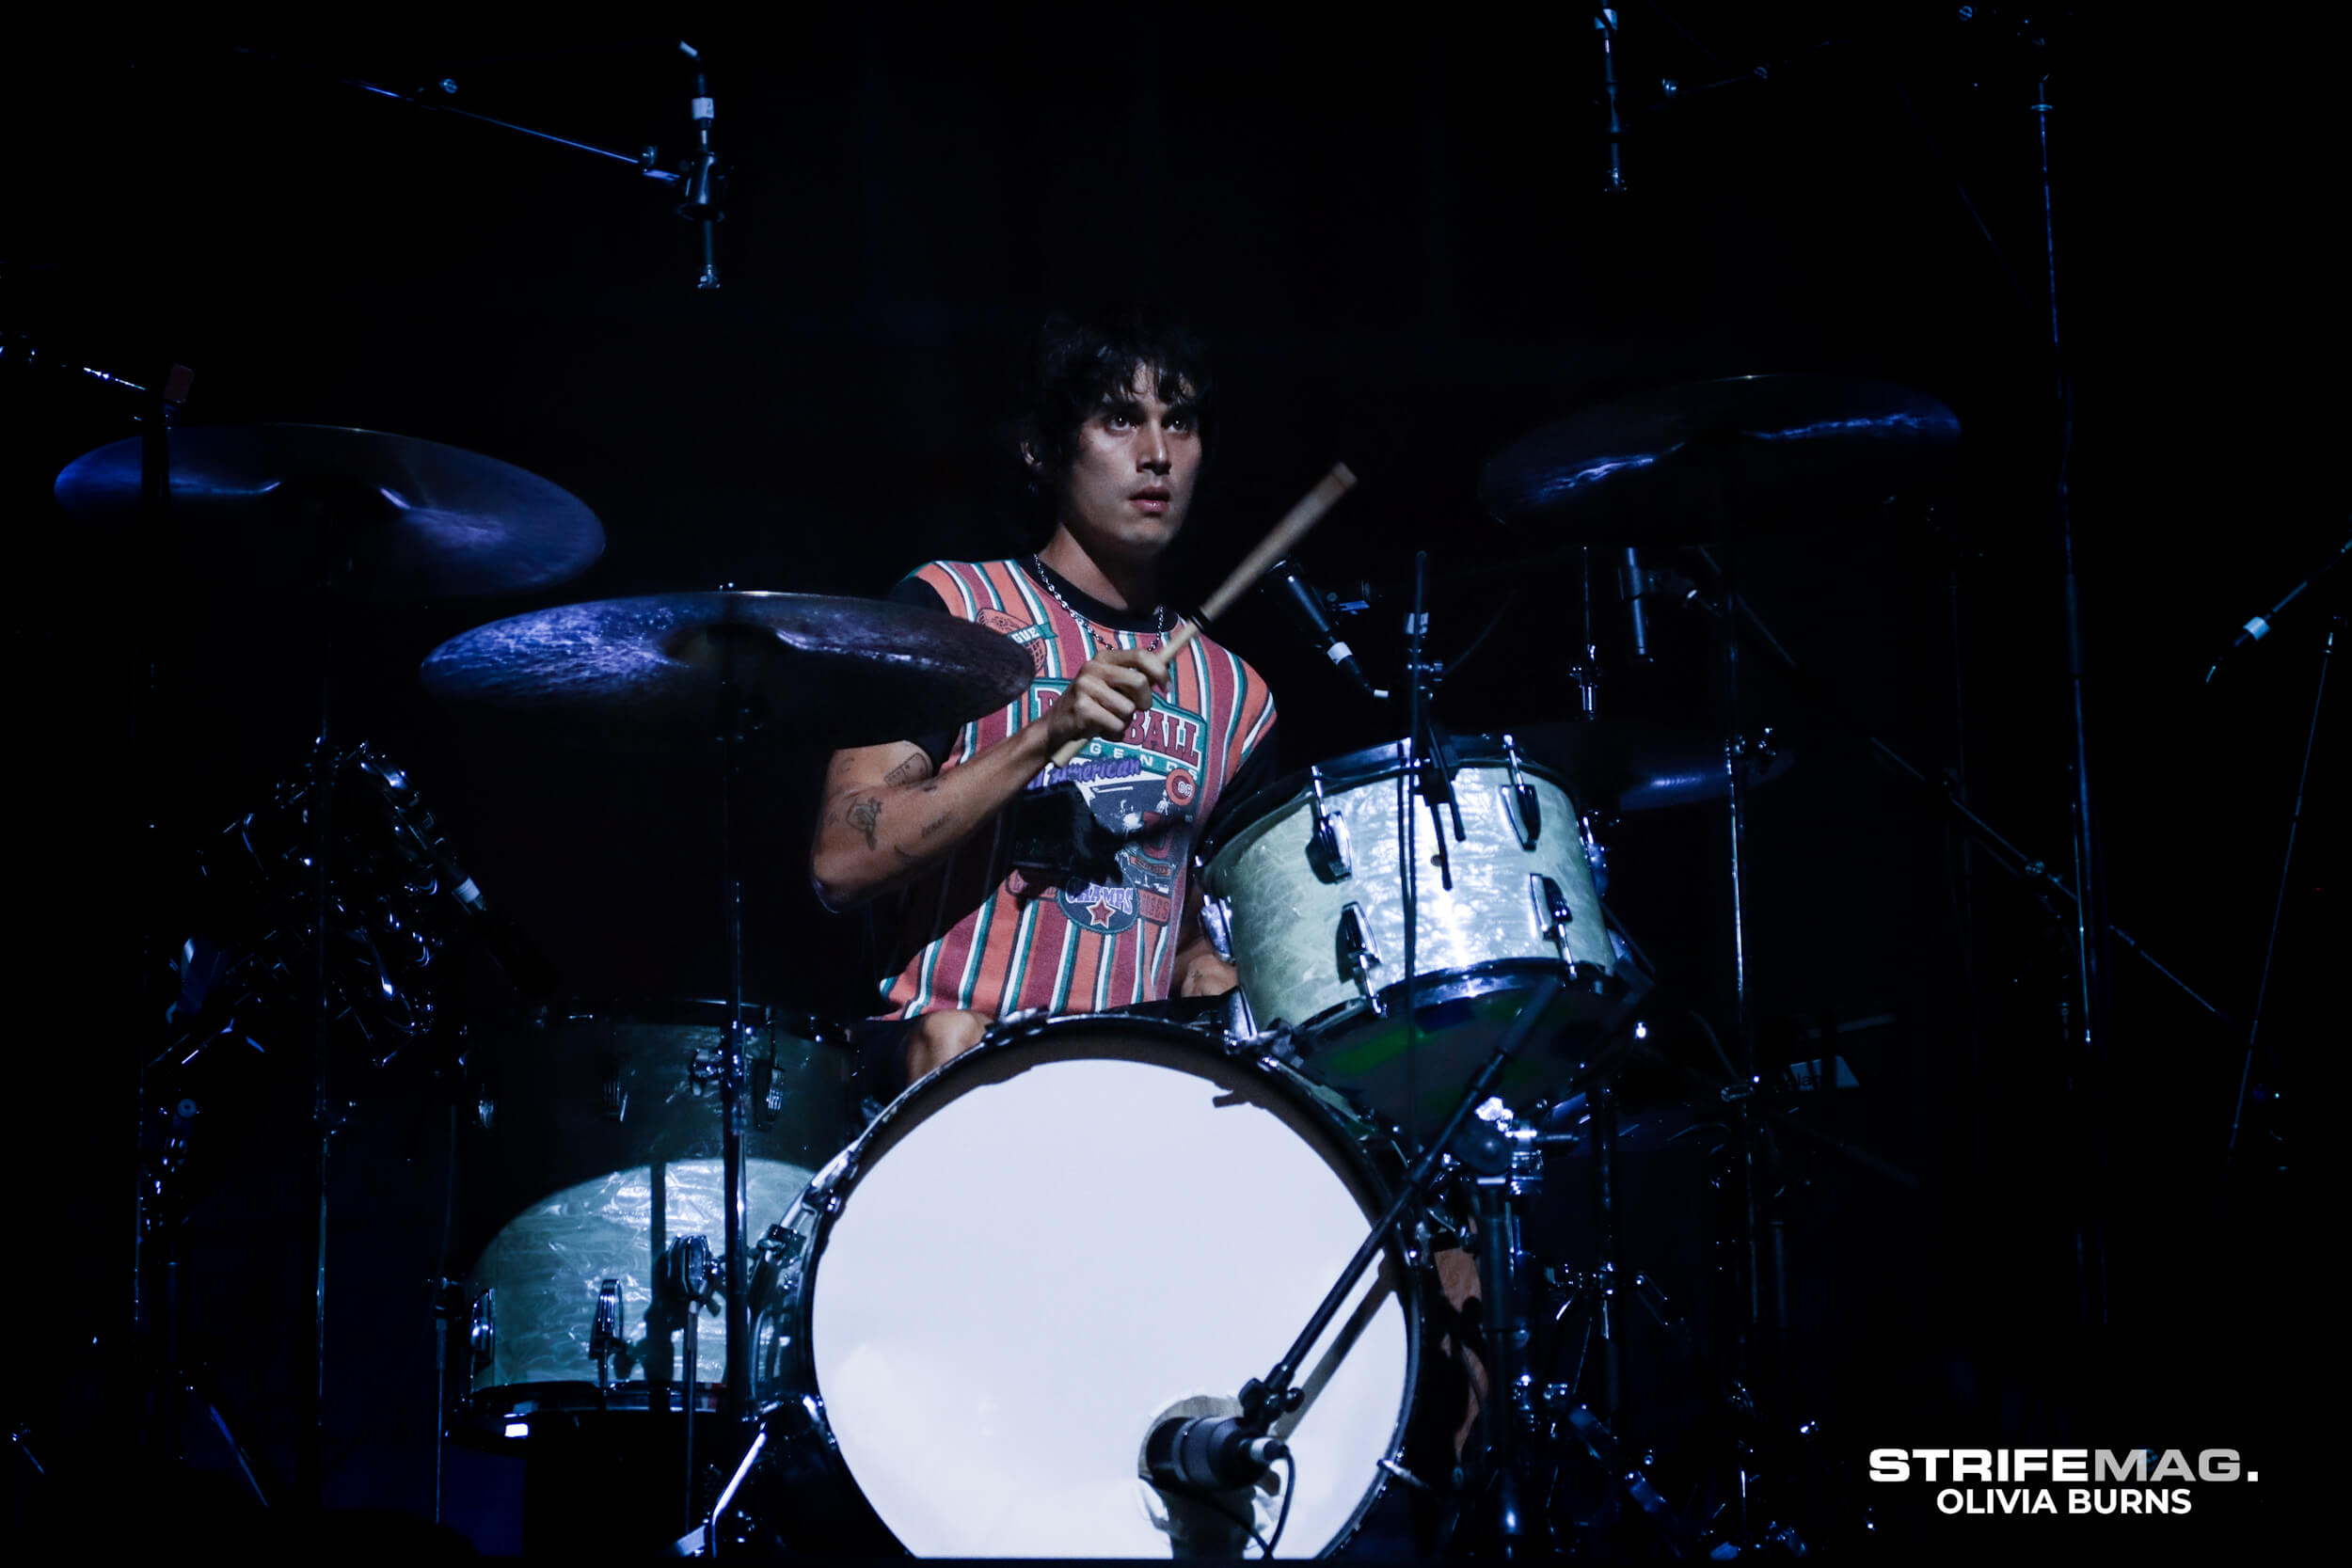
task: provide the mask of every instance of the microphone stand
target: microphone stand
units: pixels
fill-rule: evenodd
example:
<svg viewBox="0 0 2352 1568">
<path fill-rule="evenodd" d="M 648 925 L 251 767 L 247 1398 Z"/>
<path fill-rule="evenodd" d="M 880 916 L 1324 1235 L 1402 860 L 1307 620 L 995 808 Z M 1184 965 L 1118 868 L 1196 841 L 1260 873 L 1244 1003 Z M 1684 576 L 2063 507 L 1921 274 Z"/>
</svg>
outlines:
<svg viewBox="0 0 2352 1568">
<path fill-rule="evenodd" d="M 2086 641 L 2075 565 L 2068 473 L 2074 421 L 2073 391 L 2063 356 L 2049 134 L 2049 75 L 2039 79 L 2032 110 L 2037 125 L 2049 317 L 2048 337 L 2059 423 L 2059 457 L 2052 500 L 2062 568 L 2062 593 L 2071 755 L 2070 806 L 2076 887 L 2075 939 L 2081 1024 L 2072 1042 L 2083 1069 L 2092 1129 L 2090 1166 L 2077 1203 L 2075 1228 L 2079 1314 L 2086 1323 L 2103 1324 L 2107 1321 L 2106 1240 L 2108 1127 L 2107 1072 L 2113 1025 L 2106 877 L 2085 714 Z"/>
<path fill-rule="evenodd" d="M 1445 1164 L 1448 1148 L 1516 1058 L 1565 985 L 1557 974 L 1547 977 L 1521 1006 L 1438 1134 L 1430 1140 L 1389 1206 L 1346 1265 L 1304 1328 L 1263 1379 L 1251 1379 L 1239 1390 L 1240 1425 L 1256 1435 L 1263 1435 L 1278 1417 L 1299 1408 L 1304 1399 L 1292 1384 L 1313 1347 L 1343 1307 L 1358 1279 L 1378 1256 L 1406 1215 L 1424 1204 Z M 1603 1039 L 1631 1022 L 1639 1003 L 1624 1003 L 1592 1027 Z"/>
<path fill-rule="evenodd" d="M 703 258 L 697 289 L 718 289 L 714 226 L 722 214 L 718 198 L 723 175 L 712 150 L 710 129 L 714 112 L 704 73 L 697 69 L 691 110 L 696 124 L 698 147 L 676 172 L 660 166 L 658 147 L 649 145 L 635 153 L 624 152 L 455 106 L 428 96 L 335 72 L 248 47 L 235 46 L 234 53 L 430 113 L 448 115 L 630 166 L 646 179 L 679 187 L 684 196 L 678 214 L 700 224 Z M 442 95 L 454 94 L 456 82 L 444 77 L 433 85 Z M 675 47 L 688 57 L 699 61 L 701 53 L 682 40 Z"/>
</svg>

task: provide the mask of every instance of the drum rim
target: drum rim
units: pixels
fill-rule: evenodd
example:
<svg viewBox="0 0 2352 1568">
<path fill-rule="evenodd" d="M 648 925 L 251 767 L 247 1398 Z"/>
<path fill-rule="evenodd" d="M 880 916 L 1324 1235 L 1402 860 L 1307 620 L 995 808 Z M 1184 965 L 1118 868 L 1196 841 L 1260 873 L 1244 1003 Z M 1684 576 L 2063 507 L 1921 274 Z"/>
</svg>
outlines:
<svg viewBox="0 0 2352 1568">
<path fill-rule="evenodd" d="M 814 1418 L 815 1430 L 797 1441 L 821 1441 L 828 1468 L 854 1490 L 858 1501 L 896 1544 L 905 1548 L 866 1498 L 839 1446 L 814 1370 L 812 1322 L 815 1285 L 831 1228 L 864 1170 L 890 1146 L 866 1152 L 886 1123 L 909 1117 L 914 1101 L 951 1074 L 979 1070 L 983 1052 L 994 1057 L 1051 1037 L 1097 1029 L 1152 1036 L 1191 1053 L 1250 1070 L 1318 1126 L 1343 1153 L 1343 1170 L 1360 1205 L 1370 1199 L 1367 1230 L 1385 1211 L 1391 1189 L 1361 1140 L 1349 1133 L 1337 1110 L 1318 1100 L 1307 1085 L 1313 1081 L 1274 1056 L 1230 1049 L 1194 1030 L 1159 1020 L 1107 1012 L 1041 1016 L 1000 1025 L 977 1045 L 911 1084 L 811 1180 L 776 1227 L 789 1231 L 796 1216 L 814 1214 L 805 1238 L 783 1271 L 796 1285 L 767 1307 L 789 1307 L 789 1371 L 780 1373 L 771 1398 L 755 1400 L 756 1418 L 765 1425 L 788 1408 Z M 1386 1250 L 1397 1282 L 1391 1293 L 1405 1320 L 1406 1362 L 1401 1407 L 1367 1489 L 1338 1531 L 1315 1554 L 1326 1557 L 1346 1545 L 1396 1481 L 1420 1400 L 1423 1358 L 1430 1352 L 1421 1291 L 1429 1260 L 1415 1256 L 1400 1237 L 1391 1236 Z M 755 1367 L 761 1351 L 763 1303 L 753 1302 L 751 1339 Z M 1400 1151 L 1409 1156 L 1409 1145 L 1397 1131 Z"/>
<path fill-rule="evenodd" d="M 730 1003 L 726 998 L 677 995 L 636 996 L 589 992 L 565 992 L 542 1003 L 485 1011 L 464 1021 L 466 1032 L 542 1028 L 606 1020 L 646 1026 L 723 1028 Z M 755 1028 L 808 1043 L 848 1050 L 847 1026 L 828 1016 L 747 999 L 742 1007 Z"/>
<path fill-rule="evenodd" d="M 1230 805 L 1221 801 L 1213 822 L 1195 845 L 1195 857 L 1203 867 L 1210 867 L 1221 852 L 1235 847 L 1262 824 L 1271 820 L 1310 794 L 1311 775 L 1320 771 L 1328 796 L 1354 791 L 1393 778 L 1403 770 L 1403 739 L 1399 739 L 1339 755 L 1278 778 Z M 1463 767 L 1508 766 L 1502 732 L 1452 737 Z M 1552 784 L 1581 814 L 1581 806 L 1564 773 L 1521 752 L 1517 760 L 1520 774 Z"/>
<path fill-rule="evenodd" d="M 643 1416 L 678 1418 L 682 1409 L 675 1395 L 683 1383 L 655 1385 L 643 1379 L 618 1380 L 603 1387 L 592 1380 L 541 1380 L 485 1386 L 458 1394 L 449 1402 L 444 1429 L 453 1440 L 485 1451 L 505 1451 L 613 1418 L 628 1419 Z M 715 1416 L 724 1411 L 724 1382 L 696 1379 L 695 1414 Z M 502 1427 L 513 1418 L 533 1419 L 543 1414 L 549 1418 L 548 1427 L 522 1436 L 506 1436 Z M 511 1407 L 527 1399 L 545 1408 L 519 1413 Z M 652 1402 L 657 1388 L 668 1391 L 660 1409 Z"/>
<path fill-rule="evenodd" d="M 1482 960 L 1472 965 L 1425 972 L 1412 981 L 1416 1008 L 1504 992 L 1523 980 L 1530 989 L 1548 974 L 1559 974 L 1565 991 L 1613 1000 L 1625 995 L 1629 988 L 1623 976 L 1596 965 L 1539 957 L 1518 956 Z M 1327 1007 L 1304 1023 L 1290 1025 L 1295 1031 L 1311 1037 L 1303 1053 L 1310 1069 L 1314 1065 L 1315 1037 L 1352 1010 L 1372 1017 L 1369 1001 L 1359 996 Z M 1406 982 L 1399 980 L 1375 991 L 1384 1018 L 1403 1001 Z M 1597 975 L 1579 975 L 1573 972 L 1580 967 L 1599 971 Z"/>
</svg>

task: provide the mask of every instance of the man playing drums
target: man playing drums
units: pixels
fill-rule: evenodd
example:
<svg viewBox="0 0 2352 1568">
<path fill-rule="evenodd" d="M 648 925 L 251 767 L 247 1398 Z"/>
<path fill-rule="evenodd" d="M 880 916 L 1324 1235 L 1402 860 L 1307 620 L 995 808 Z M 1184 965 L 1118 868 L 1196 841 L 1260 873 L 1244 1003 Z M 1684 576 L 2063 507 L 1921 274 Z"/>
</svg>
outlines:
<svg viewBox="0 0 2352 1568">
<path fill-rule="evenodd" d="M 1274 703 L 1261 675 L 1206 636 L 1162 658 L 1176 616 L 1158 598 L 1157 565 L 1186 522 L 1213 422 L 1213 387 L 1198 348 L 1184 332 L 1145 315 L 1049 324 L 1033 351 L 1019 450 L 1033 492 L 1053 522 L 1047 541 L 1030 557 L 977 562 L 931 562 L 902 580 L 891 595 L 992 626 L 1027 646 L 1036 673 L 1021 699 L 954 732 L 834 753 L 811 853 L 817 894 L 835 911 L 894 894 L 896 908 L 877 907 L 892 945 L 887 1016 L 907 1022 L 893 1067 L 910 1083 L 975 1045 L 996 1017 L 1017 1011 L 1081 1012 L 1233 990 L 1237 976 L 1202 936 L 1188 864 L 1190 844 L 1216 806 L 1270 775 Z M 1085 743 L 1066 768 L 1050 762 L 1069 742 Z"/>
</svg>

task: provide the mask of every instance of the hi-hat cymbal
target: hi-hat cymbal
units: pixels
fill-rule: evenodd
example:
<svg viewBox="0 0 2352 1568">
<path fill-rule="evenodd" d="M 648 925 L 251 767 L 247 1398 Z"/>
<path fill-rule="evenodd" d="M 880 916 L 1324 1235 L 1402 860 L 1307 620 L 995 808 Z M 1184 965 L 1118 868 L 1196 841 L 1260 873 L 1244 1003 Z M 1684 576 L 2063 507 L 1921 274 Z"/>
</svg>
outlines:
<svg viewBox="0 0 2352 1568">
<path fill-rule="evenodd" d="M 1727 793 L 1724 737 L 1716 733 L 1663 723 L 1604 718 L 1547 722 L 1515 728 L 1514 736 L 1523 754 L 1563 773 L 1585 806 L 1620 815 L 1723 799 Z M 1751 762 L 1747 781 L 1751 787 L 1773 781 L 1787 771 L 1793 760 L 1788 749 L 1776 742 L 1771 755 Z"/>
<path fill-rule="evenodd" d="M 999 633 L 926 608 L 861 599 L 759 592 L 728 592 L 644 596 L 564 606 L 491 623 L 444 642 L 422 662 L 421 678 L 435 696 L 462 708 L 503 718 L 543 721 L 569 737 L 594 744 L 660 744 L 719 732 L 723 712 L 722 679 L 730 648 L 735 687 L 747 720 L 772 743 L 826 748 L 875 744 L 957 725 L 1011 701 L 1027 688 L 1034 669 L 1028 653 Z"/>
<path fill-rule="evenodd" d="M 1782 531 L 1858 503 L 1881 501 L 1903 483 L 1932 473 L 1957 448 L 1961 425 L 1948 408 L 1923 393 L 1890 383 L 1847 376 L 1778 373 L 1684 384 L 1588 408 L 1531 433 L 1491 460 L 1480 476 L 1479 499 L 1506 525 L 1549 525 L 1578 543 L 1633 546 L 1701 543 Z"/>
<path fill-rule="evenodd" d="M 186 428 L 170 436 L 171 531 L 193 560 L 265 587 L 306 589 L 323 585 L 380 600 L 419 600 L 546 589 L 574 577 L 598 559 L 605 544 L 596 514 L 564 489 L 514 465 L 433 441 L 331 425 L 257 424 Z M 56 496 L 68 514 L 96 522 L 124 524 L 137 517 L 141 485 L 141 442 L 132 438 L 97 449 L 71 464 L 56 481 Z"/>
</svg>

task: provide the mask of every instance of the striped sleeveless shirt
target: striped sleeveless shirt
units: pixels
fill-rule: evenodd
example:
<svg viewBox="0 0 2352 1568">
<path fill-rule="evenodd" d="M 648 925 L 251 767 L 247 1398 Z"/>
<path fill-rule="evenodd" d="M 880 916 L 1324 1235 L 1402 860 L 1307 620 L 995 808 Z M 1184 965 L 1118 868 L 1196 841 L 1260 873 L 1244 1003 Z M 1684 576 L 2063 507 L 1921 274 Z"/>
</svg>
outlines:
<svg viewBox="0 0 2352 1568">
<path fill-rule="evenodd" d="M 1093 1011 L 1168 997 L 1181 929 L 1193 838 L 1244 763 L 1272 730 L 1276 710 L 1263 677 L 1242 659 L 1203 635 L 1179 652 L 1169 686 L 1118 740 L 1094 739 L 1065 768 L 1048 768 L 1030 788 L 1073 781 L 1098 821 L 1121 836 L 1116 882 L 1041 887 L 1011 867 L 1004 811 L 900 895 L 895 974 L 882 985 L 888 1016 L 906 1018 L 939 1009 Z M 927 563 L 912 576 L 933 589 L 952 614 L 999 631 L 1026 647 L 1033 661 L 1033 683 L 1014 703 L 963 725 L 940 765 L 944 774 L 1047 711 L 1098 646 L 1156 648 L 1161 635 L 1083 624 L 1014 561 Z"/>
</svg>

